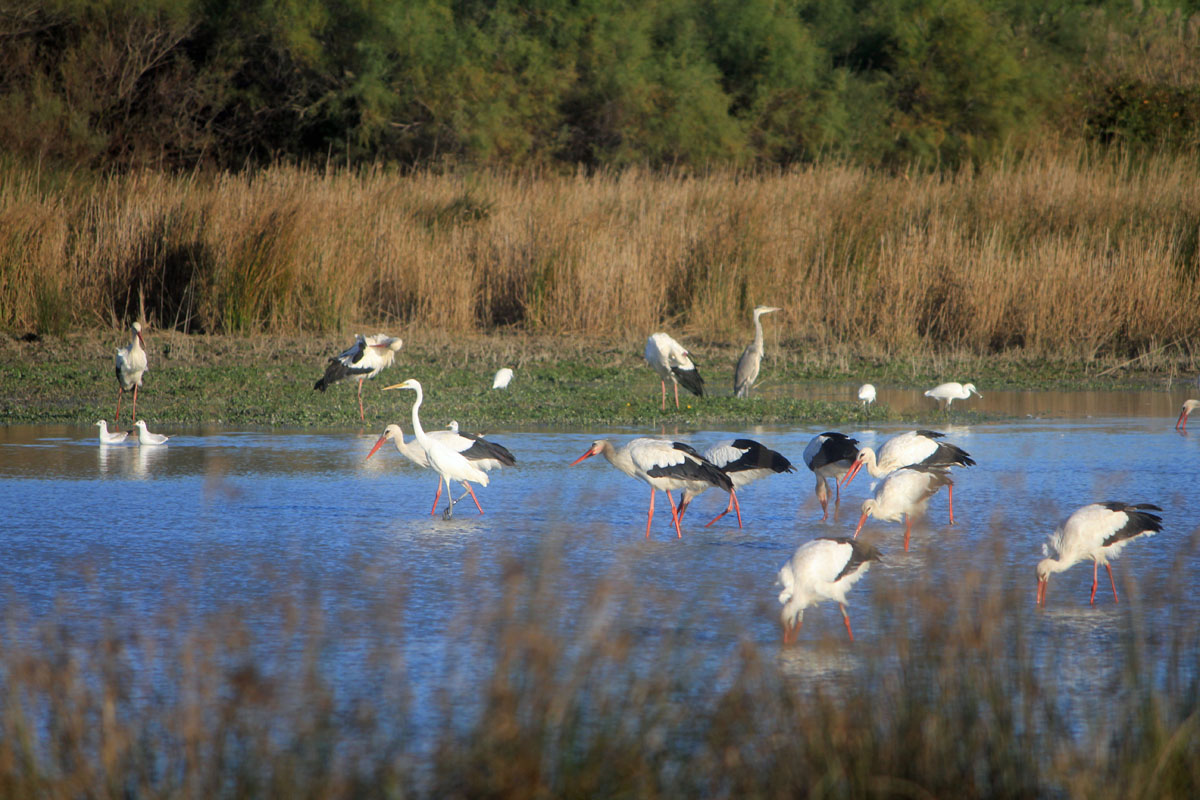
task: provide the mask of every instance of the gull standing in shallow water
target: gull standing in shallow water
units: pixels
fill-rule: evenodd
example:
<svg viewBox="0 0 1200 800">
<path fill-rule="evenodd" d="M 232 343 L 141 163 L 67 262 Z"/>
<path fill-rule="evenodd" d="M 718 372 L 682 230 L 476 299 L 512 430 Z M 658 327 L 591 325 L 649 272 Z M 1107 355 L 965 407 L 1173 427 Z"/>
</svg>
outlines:
<svg viewBox="0 0 1200 800">
<path fill-rule="evenodd" d="M 1037 583 L 1036 605 L 1044 605 L 1048 581 L 1050 574 L 1064 571 L 1079 561 L 1091 559 L 1094 564 L 1090 603 L 1094 605 L 1098 582 L 1098 568 L 1102 563 L 1108 572 L 1115 602 L 1119 602 L 1109 560 L 1117 557 L 1124 546 L 1134 539 L 1161 531 L 1162 521 L 1160 516 L 1149 512 L 1163 509 L 1150 503 L 1132 504 L 1120 502 L 1106 502 L 1087 505 L 1077 510 L 1058 527 L 1043 547 L 1044 554 L 1048 557 L 1039 562 L 1036 569 Z"/>
<path fill-rule="evenodd" d="M 839 604 L 849 638 L 853 641 L 853 634 L 846 607 L 846 593 L 869 569 L 871 562 L 883 559 L 880 551 L 871 545 L 843 537 L 818 538 L 801 545 L 778 573 L 777 584 L 783 587 L 778 600 L 783 606 L 781 613 L 785 644 L 794 642 L 801 626 L 804 609 L 825 600 L 832 600 Z"/>
<path fill-rule="evenodd" d="M 137 420 L 135 426 L 138 432 L 138 441 L 139 445 L 150 446 L 165 445 L 170 437 L 165 435 L 149 432 L 145 420 Z"/>
<path fill-rule="evenodd" d="M 865 383 L 860 388 L 858 392 L 858 398 L 863 404 L 863 408 L 866 415 L 867 422 L 869 422 L 870 405 L 876 401 L 876 390 L 873 384 Z"/>
<path fill-rule="evenodd" d="M 124 442 L 129 435 L 127 431 L 119 431 L 109 432 L 107 428 L 107 422 L 102 419 L 93 424 L 99 429 L 98 434 L 98 439 L 101 444 L 118 444 Z"/>
</svg>

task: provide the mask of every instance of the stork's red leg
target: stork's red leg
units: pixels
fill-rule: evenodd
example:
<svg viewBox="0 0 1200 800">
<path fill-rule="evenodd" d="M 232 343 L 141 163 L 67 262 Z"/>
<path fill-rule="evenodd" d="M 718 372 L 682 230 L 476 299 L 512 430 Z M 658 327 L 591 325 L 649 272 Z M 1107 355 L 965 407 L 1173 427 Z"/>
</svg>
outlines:
<svg viewBox="0 0 1200 800">
<path fill-rule="evenodd" d="M 848 614 L 844 605 L 839 604 L 839 607 L 843 616 L 846 629 L 850 639 L 853 642 L 854 638 Z"/>
<path fill-rule="evenodd" d="M 953 483 L 949 484 L 948 483 L 949 506 L 949 524 L 954 526 L 955 522 L 953 512 Z"/>
<path fill-rule="evenodd" d="M 736 490 L 730 490 L 730 496 L 737 516 L 739 529 L 742 529 L 742 523 L 740 515 L 740 504 L 736 495 Z"/>
<path fill-rule="evenodd" d="M 133 390 L 133 406 L 131 414 L 135 423 L 137 419 L 136 409 L 138 390 L 139 386 L 135 383 Z"/>
<path fill-rule="evenodd" d="M 665 381 L 660 381 L 662 393 L 661 408 L 665 412 Z"/>
<path fill-rule="evenodd" d="M 1110 580 L 1114 597 L 1114 602 L 1119 603 L 1115 586 L 1115 582 L 1113 578 L 1113 575 L 1110 564 L 1106 563 L 1106 569 L 1108 573 Z"/>
<path fill-rule="evenodd" d="M 646 538 L 649 539 L 650 535 L 651 523 L 653 518 L 654 510 L 655 494 L 656 490 L 652 486 L 651 496 L 648 515 L 646 529 Z M 665 388 L 664 393 L 665 395 Z"/>
<path fill-rule="evenodd" d="M 676 408 L 679 409 L 678 383 L 673 381 L 675 401 Z"/>
<path fill-rule="evenodd" d="M 1094 572 L 1092 589 L 1091 590 L 1090 603 L 1094 605 L 1094 600 L 1098 584 L 1098 561 L 1094 561 Z"/>
<path fill-rule="evenodd" d="M 363 408 L 361 397 L 361 393 L 363 385 L 365 378 L 358 381 L 358 403 L 360 407 L 360 419 L 365 423 L 365 414 Z"/>
<path fill-rule="evenodd" d="M 431 511 L 431 515 L 436 514 L 437 505 L 440 498 L 440 494 L 442 489 L 442 479 L 439 475 L 439 481 L 436 494 L 435 495 L 435 500 Z"/>
<path fill-rule="evenodd" d="M 462 481 L 464 486 L 470 494 L 478 509 L 480 514 L 483 514 L 483 510 L 469 483 L 465 481 Z"/>
<path fill-rule="evenodd" d="M 123 395 L 123 388 L 119 387 L 117 407 L 115 425 L 119 425 L 120 414 L 121 402 Z"/>
<path fill-rule="evenodd" d="M 705 525 L 706 528 L 709 527 L 719 520 L 733 509 L 733 498 L 732 494 L 730 500 L 725 509 L 715 518 Z"/>
<path fill-rule="evenodd" d="M 905 516 L 906 523 L 904 543 L 904 551 L 908 553 L 912 524 L 912 516 L 907 514 Z"/>
<path fill-rule="evenodd" d="M 677 515 L 674 502 L 669 490 L 666 490 L 666 495 L 671 506 L 673 523 L 677 533 L 677 538 L 682 538 L 678 515 Z"/>
</svg>

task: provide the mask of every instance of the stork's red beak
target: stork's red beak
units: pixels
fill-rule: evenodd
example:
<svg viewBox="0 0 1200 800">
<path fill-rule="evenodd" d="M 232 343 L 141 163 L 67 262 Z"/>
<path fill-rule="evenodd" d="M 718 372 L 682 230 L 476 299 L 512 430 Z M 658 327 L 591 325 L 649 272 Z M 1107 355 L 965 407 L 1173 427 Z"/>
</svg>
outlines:
<svg viewBox="0 0 1200 800">
<path fill-rule="evenodd" d="M 1189 414 L 1189 410 L 1185 408 L 1182 410 L 1175 427 L 1178 430 L 1186 431 L 1186 425 Z"/>
<path fill-rule="evenodd" d="M 570 466 L 574 466 L 585 459 L 594 455 L 595 455 L 595 450 L 590 449 L 570 464 Z"/>
<path fill-rule="evenodd" d="M 1048 580 L 1044 579 L 1040 579 L 1037 586 L 1036 601 L 1036 605 L 1041 606 L 1045 605 L 1045 599 Z"/>
<path fill-rule="evenodd" d="M 859 533 L 864 525 L 867 518 L 867 514 L 863 513 L 860 517 L 860 519 L 856 527 L 854 534 L 852 538 L 856 538 Z"/>
<path fill-rule="evenodd" d="M 848 485 L 853 479 L 864 463 L 860 460 L 856 460 L 851 467 L 843 477 L 841 481 L 838 485 L 839 489 Z"/>
<path fill-rule="evenodd" d="M 366 457 L 368 459 L 372 457 L 381 447 L 387 439 L 386 433 L 380 437 Z"/>
</svg>

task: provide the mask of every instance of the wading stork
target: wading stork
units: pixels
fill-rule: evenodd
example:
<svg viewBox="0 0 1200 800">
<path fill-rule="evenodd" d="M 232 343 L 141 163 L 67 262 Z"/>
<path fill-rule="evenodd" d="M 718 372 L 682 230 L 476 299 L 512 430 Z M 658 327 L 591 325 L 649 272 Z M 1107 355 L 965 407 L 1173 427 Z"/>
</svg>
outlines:
<svg viewBox="0 0 1200 800">
<path fill-rule="evenodd" d="M 882 478 L 899 469 L 912 466 L 948 468 L 954 466 L 969 467 L 976 463 L 964 450 L 954 445 L 937 441 L 945 434 L 928 430 L 917 430 L 897 435 L 886 441 L 877 453 L 870 447 L 860 449 L 857 459 L 840 483 L 842 487 L 847 486 L 864 466 L 873 477 Z M 954 525 L 952 482 L 949 486 L 949 522 Z"/>
<path fill-rule="evenodd" d="M 345 379 L 353 377 L 358 377 L 358 401 L 360 408 L 360 417 L 365 423 L 365 415 L 362 404 L 361 395 L 363 383 L 366 379 L 373 379 L 384 369 L 392 365 L 396 353 L 403 345 L 402 339 L 381 334 L 369 336 L 356 335 L 355 344 L 341 353 L 329 359 L 325 374 L 314 384 L 314 389 L 323 392 L 330 386 Z"/>
<path fill-rule="evenodd" d="M 703 452 L 703 457 L 730 477 L 736 490 L 744 486 L 771 475 L 796 471 L 791 463 L 781 454 L 754 440 L 744 439 L 720 441 Z M 680 520 L 691 501 L 714 484 L 705 482 L 684 489 L 679 505 L 678 516 Z M 736 511 L 739 529 L 741 528 L 740 505 L 736 492 L 731 492 L 729 502 L 724 511 L 704 526 L 709 527 L 732 510 Z"/>
<path fill-rule="evenodd" d="M 902 517 L 905 522 L 904 550 L 908 553 L 913 519 L 923 514 L 928 502 L 942 486 L 951 486 L 952 482 L 948 469 L 941 467 L 907 467 L 891 473 L 876 490 L 874 497 L 864 501 L 861 508 L 862 513 L 854 534 L 855 539 L 870 515 L 881 521 L 899 521 Z"/>
<path fill-rule="evenodd" d="M 436 439 L 461 454 L 474 465 L 487 472 L 506 466 L 515 466 L 516 459 L 504 446 L 470 433 L 460 433 L 456 422 L 451 422 L 453 427 L 447 430 L 437 430 L 427 433 L 431 438 Z M 389 440 L 393 441 L 398 452 L 420 468 L 431 468 L 427 453 L 417 440 L 405 440 L 402 428 L 399 424 L 389 424 L 365 458 L 369 459 Z M 430 513 L 435 514 L 443 482 L 439 480 L 437 493 Z M 473 495 L 468 484 L 462 483 L 466 491 L 452 502 L 456 504 L 469 494 Z"/>
<path fill-rule="evenodd" d="M 671 379 L 674 386 L 676 408 L 679 409 L 678 389 L 680 384 L 697 396 L 703 396 L 704 382 L 689 354 L 678 342 L 665 333 L 653 333 L 647 340 L 644 358 L 660 377 L 662 384 L 662 410 L 665 410 L 665 380 Z"/>
<path fill-rule="evenodd" d="M 1198 408 L 1200 408 L 1200 400 L 1192 399 L 1184 400 L 1175 428 L 1182 432 L 1186 432 L 1186 426 L 1189 415 Z"/>
<path fill-rule="evenodd" d="M 1150 503 L 1131 504 L 1120 502 L 1105 502 L 1087 505 L 1074 512 L 1052 533 L 1042 551 L 1047 557 L 1038 563 L 1036 605 L 1044 605 L 1049 576 L 1053 573 L 1063 572 L 1076 563 L 1088 559 L 1093 560 L 1093 581 L 1089 603 L 1094 604 L 1098 581 L 1098 568 L 1102 563 L 1108 572 L 1115 602 L 1119 602 L 1109 560 L 1117 557 L 1126 544 L 1136 538 L 1152 535 L 1162 529 L 1161 517 L 1150 512 L 1163 510 Z"/>
<path fill-rule="evenodd" d="M 840 488 L 837 483 L 851 468 L 858 456 L 858 441 L 838 432 L 831 431 L 819 434 L 811 439 L 804 452 L 803 458 L 806 465 L 814 474 L 816 479 L 815 492 L 823 511 L 822 521 L 827 520 L 828 488 L 827 480 L 833 479 L 835 483 L 835 507 L 840 504 Z"/>
<path fill-rule="evenodd" d="M 946 382 L 924 392 L 925 396 L 935 399 L 943 409 L 948 409 L 953 400 L 966 400 L 973 393 L 982 398 L 982 396 L 971 383 L 963 384 L 956 382 Z"/>
<path fill-rule="evenodd" d="M 594 455 L 603 455 L 608 462 L 626 474 L 644 481 L 652 487 L 645 535 L 649 539 L 654 510 L 655 491 L 660 490 L 665 492 L 671 507 L 672 519 L 678 538 L 682 537 L 678 513 L 670 491 L 696 488 L 700 484 L 710 484 L 733 494 L 735 489 L 731 478 L 685 443 L 649 438 L 636 438 L 617 450 L 608 440 L 596 440 L 583 455 L 572 462 L 573 466 Z"/>
<path fill-rule="evenodd" d="M 444 442 L 425 432 L 419 418 L 419 409 L 423 402 L 423 391 L 421 383 L 414 379 L 407 379 L 401 383 L 386 387 L 385 390 L 404 389 L 415 391 L 416 396 L 412 409 L 412 424 L 417 441 L 427 456 L 430 467 L 439 474 L 439 484 L 434 506 L 435 511 L 443 480 L 449 488 L 452 481 L 463 483 L 482 515 L 483 509 L 468 482 L 474 482 L 486 487 L 489 482 L 489 475 L 480 465 L 469 460 L 465 455 Z M 451 492 L 448 487 L 448 504 L 444 512 L 444 519 L 452 518 L 454 501 Z M 487 442 L 491 447 L 507 451 L 494 443 Z M 509 453 L 508 458 L 511 463 L 516 463 Z"/>
<path fill-rule="evenodd" d="M 734 384 L 735 396 L 741 398 L 748 397 L 758 376 L 764 352 L 763 330 L 761 320 L 762 315 L 782 310 L 778 307 L 758 306 L 753 311 L 753 322 L 755 330 L 755 335 L 752 343 L 747 346 L 739 360 L 735 369 Z"/>
<path fill-rule="evenodd" d="M 849 638 L 853 641 L 853 634 L 846 606 L 846 593 L 866 573 L 872 562 L 883 560 L 880 551 L 871 545 L 843 537 L 832 537 L 813 540 L 798 547 L 792 557 L 779 571 L 776 584 L 783 587 L 778 600 L 782 604 L 781 621 L 784 629 L 783 640 L 785 644 L 794 642 L 800 629 L 804 610 L 823 601 L 833 601 L 839 604 Z"/>
<path fill-rule="evenodd" d="M 119 425 L 121 400 L 125 391 L 133 390 L 133 409 L 130 417 L 136 419 L 136 407 L 138 391 L 142 384 L 144 375 L 148 368 L 148 362 L 145 350 L 141 324 L 136 321 L 131 325 L 132 335 L 130 344 L 125 347 L 117 349 L 115 359 L 115 373 L 119 388 L 115 425 Z"/>
</svg>

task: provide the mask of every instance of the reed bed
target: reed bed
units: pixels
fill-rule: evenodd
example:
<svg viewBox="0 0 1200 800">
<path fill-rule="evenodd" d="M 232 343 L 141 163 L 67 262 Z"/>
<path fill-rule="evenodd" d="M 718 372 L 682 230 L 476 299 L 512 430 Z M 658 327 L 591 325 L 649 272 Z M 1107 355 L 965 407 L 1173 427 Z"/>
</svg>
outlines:
<svg viewBox="0 0 1200 800">
<path fill-rule="evenodd" d="M 47 332 L 114 326 L 142 314 L 155 324 L 189 332 L 342 332 L 351 325 L 388 324 L 452 331 L 521 330 L 532 333 L 616 337 L 666 326 L 712 344 L 743 340 L 752 306 L 765 302 L 786 308 L 770 320 L 784 340 L 830 347 L 847 342 L 884 356 L 954 349 L 983 354 L 1008 351 L 1075 360 L 1187 348 L 1200 332 L 1200 170 L 1191 159 L 1096 157 L 1081 152 L 1007 161 L 952 173 L 891 173 L 827 164 L 767 176 L 729 172 L 700 176 L 639 172 L 567 176 L 521 173 L 401 174 L 381 168 L 355 172 L 277 167 L 254 172 L 182 176 L 160 173 L 47 177 L 12 166 L 0 173 L 0 327 Z"/>
<path fill-rule="evenodd" d="M 464 564 L 464 582 L 492 589 L 462 597 L 442 669 L 429 667 L 420 611 L 407 608 L 403 582 L 365 566 L 361 581 L 380 587 L 374 603 L 339 604 L 337 590 L 278 568 L 263 584 L 275 588 L 252 607 L 196 611 L 186 590 L 164 601 L 152 617 L 112 609 L 101 626 L 63 601 L 39 614 L 4 606 L 0 658 L 0 794 L 6 797 L 657 797 L 984 797 L 1191 798 L 1200 790 L 1200 640 L 1193 626 L 1177 625 L 1165 637 L 1138 633 L 1143 610 L 1133 601 L 1113 624 L 1111 658 L 1082 664 L 1072 658 L 1066 619 L 1042 620 L 1032 614 L 1032 571 L 1020 593 L 991 571 L 968 570 L 918 597 L 880 587 L 854 613 L 879 619 L 879 633 L 847 645 L 834 609 L 824 635 L 819 611 L 811 611 L 800 644 L 783 650 L 754 636 L 751 620 L 689 618 L 685 599 L 628 583 L 628 576 L 567 574 L 553 544 L 539 554 L 513 555 L 495 565 Z M 715 665 L 696 658 L 698 641 L 726 643 Z M 1156 590 L 1181 601 L 1192 580 L 1178 576 Z M 773 620 L 778 610 L 765 586 L 762 615 Z"/>
</svg>

